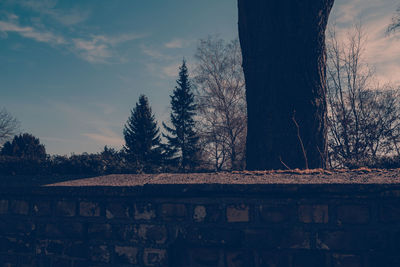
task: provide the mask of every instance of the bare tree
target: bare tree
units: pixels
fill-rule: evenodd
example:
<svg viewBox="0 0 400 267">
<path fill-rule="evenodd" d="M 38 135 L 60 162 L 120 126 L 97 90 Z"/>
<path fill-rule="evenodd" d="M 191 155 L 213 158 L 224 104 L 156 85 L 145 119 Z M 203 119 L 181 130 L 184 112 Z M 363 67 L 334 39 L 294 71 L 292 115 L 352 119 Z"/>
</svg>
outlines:
<svg viewBox="0 0 400 267">
<path fill-rule="evenodd" d="M 327 53 L 328 61 L 327 70 L 328 98 L 329 152 L 332 166 L 333 162 L 342 166 L 350 166 L 370 158 L 374 159 L 378 157 L 395 151 L 399 152 L 398 144 L 399 138 L 399 111 L 398 92 L 387 85 L 379 86 L 374 83 L 374 71 L 364 60 L 364 47 L 366 39 L 361 25 L 356 25 L 352 31 L 348 33 L 344 40 L 339 40 L 334 26 L 329 29 L 327 44 Z"/>
<path fill-rule="evenodd" d="M 16 134 L 19 126 L 19 124 L 18 120 L 11 115 L 5 108 L 1 109 L 0 110 L 0 145 L 7 141 L 9 139 L 14 135 Z"/>
<path fill-rule="evenodd" d="M 241 63 L 242 63 L 240 46 L 238 40 L 227 42 L 216 37 L 209 37 L 206 39 L 200 40 L 197 49 L 195 56 L 198 62 L 195 72 L 195 80 L 197 88 L 197 94 L 199 113 L 199 125 L 203 147 L 207 158 L 216 170 L 227 169 L 238 169 L 244 167 L 245 145 L 247 122 L 245 92 L 245 83 Z"/>
</svg>

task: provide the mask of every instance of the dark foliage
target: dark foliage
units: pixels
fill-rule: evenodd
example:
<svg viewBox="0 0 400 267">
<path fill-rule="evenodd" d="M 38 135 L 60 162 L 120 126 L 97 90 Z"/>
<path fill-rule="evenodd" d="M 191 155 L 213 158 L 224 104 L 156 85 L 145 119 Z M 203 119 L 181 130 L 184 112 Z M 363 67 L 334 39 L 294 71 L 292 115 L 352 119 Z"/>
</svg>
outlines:
<svg viewBox="0 0 400 267">
<path fill-rule="evenodd" d="M 29 158 L 23 158 L 17 157 L 0 155 L 0 175 L 32 175 L 51 174 L 51 165 L 50 161 L 46 160 L 41 160 Z"/>
<path fill-rule="evenodd" d="M 66 175 L 83 176 L 92 176 L 112 174 L 137 173 L 138 171 L 135 165 L 131 164 L 125 160 L 126 156 L 123 151 L 117 151 L 106 146 L 101 153 L 93 154 L 84 153 L 79 155 L 63 156 L 58 155 L 50 156 L 43 160 L 24 158 L 12 156 L 0 156 L 0 175 L 57 175 L 62 176 Z"/>
<path fill-rule="evenodd" d="M 160 139 L 159 128 L 157 127 L 157 123 L 149 105 L 147 97 L 143 95 L 141 95 L 137 104 L 136 102 L 136 107 L 132 109 L 131 114 L 126 124 L 123 132 L 125 140 L 126 159 L 131 163 L 135 165 L 139 171 L 150 172 L 156 171 L 160 167 L 162 160 L 162 153 L 160 145 Z"/>
<path fill-rule="evenodd" d="M 166 146 L 166 154 L 172 164 L 177 165 L 180 171 L 194 170 L 198 163 L 198 153 L 199 155 L 198 142 L 199 138 L 195 131 L 195 123 L 194 119 L 196 106 L 189 78 L 188 70 L 184 59 L 179 71 L 179 77 L 177 81 L 177 85 L 174 90 L 171 96 L 171 110 L 170 118 L 171 126 L 167 126 L 164 122 L 163 126 L 168 133 L 169 134 L 163 135 L 167 140 L 168 144 Z"/>
<path fill-rule="evenodd" d="M 16 135 L 13 140 L 5 143 L 1 151 L 1 155 L 6 156 L 34 160 L 42 161 L 46 159 L 46 153 L 44 145 L 40 144 L 40 140 L 32 135 L 27 133 Z"/>
</svg>

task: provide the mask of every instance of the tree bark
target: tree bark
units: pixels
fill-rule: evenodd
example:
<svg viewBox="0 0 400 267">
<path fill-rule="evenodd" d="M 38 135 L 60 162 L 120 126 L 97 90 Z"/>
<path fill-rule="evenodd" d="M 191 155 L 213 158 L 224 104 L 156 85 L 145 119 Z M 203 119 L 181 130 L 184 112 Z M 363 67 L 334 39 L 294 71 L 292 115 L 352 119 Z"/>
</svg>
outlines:
<svg viewBox="0 0 400 267">
<path fill-rule="evenodd" d="M 318 168 L 325 167 L 327 158 L 326 99 L 326 66 L 325 33 L 329 15 L 335 0 L 238 0 L 239 16 L 239 34 L 243 58 L 243 67 L 246 83 L 246 92 L 248 115 L 248 126 L 246 152 L 246 162 L 248 170 L 256 170 L 294 168 Z"/>
</svg>

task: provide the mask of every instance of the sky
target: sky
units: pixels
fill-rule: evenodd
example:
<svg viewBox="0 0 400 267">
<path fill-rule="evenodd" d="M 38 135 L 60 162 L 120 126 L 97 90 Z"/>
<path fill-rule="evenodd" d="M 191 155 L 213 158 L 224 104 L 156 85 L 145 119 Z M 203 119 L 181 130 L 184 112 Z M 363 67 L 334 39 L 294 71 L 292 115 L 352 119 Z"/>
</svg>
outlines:
<svg viewBox="0 0 400 267">
<path fill-rule="evenodd" d="M 237 38 L 237 0 L 171 0 L 167 1 L 151 0 L 98 0 L 94 1 L 86 0 L 76 1 L 68 0 L 0 0 L 0 108 L 4 107 L 21 122 L 21 132 L 28 132 L 39 138 L 46 148 L 47 153 L 64 155 L 100 152 L 105 145 L 120 149 L 124 143 L 122 129 L 140 95 L 147 95 L 158 122 L 168 121 L 170 95 L 175 85 L 179 66 L 184 58 L 188 61 L 189 74 L 196 64 L 194 57 L 198 40 L 211 35 L 216 35 L 226 40 Z M 361 21 L 368 38 L 365 53 L 367 62 L 375 67 L 378 81 L 382 83 L 391 82 L 400 86 L 400 33 L 387 35 L 385 31 L 400 2 L 396 0 L 336 0 L 330 19 L 330 24 L 335 23 L 340 36 L 344 36 L 354 23 Z"/>
</svg>

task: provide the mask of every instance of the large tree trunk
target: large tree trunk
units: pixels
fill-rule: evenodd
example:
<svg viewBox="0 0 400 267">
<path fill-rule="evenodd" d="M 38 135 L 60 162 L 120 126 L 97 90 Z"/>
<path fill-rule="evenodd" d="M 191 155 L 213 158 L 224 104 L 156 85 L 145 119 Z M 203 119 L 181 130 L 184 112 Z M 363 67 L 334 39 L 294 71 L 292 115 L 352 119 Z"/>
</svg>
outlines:
<svg viewBox="0 0 400 267">
<path fill-rule="evenodd" d="M 334 0 L 238 0 L 239 14 L 239 34 L 243 57 L 243 66 L 246 82 L 246 91 L 248 115 L 248 123 L 246 159 L 247 169 L 254 170 L 293 168 L 316 168 L 325 167 L 327 157 L 326 132 L 326 66 L 325 31 L 330 11 Z"/>
</svg>

